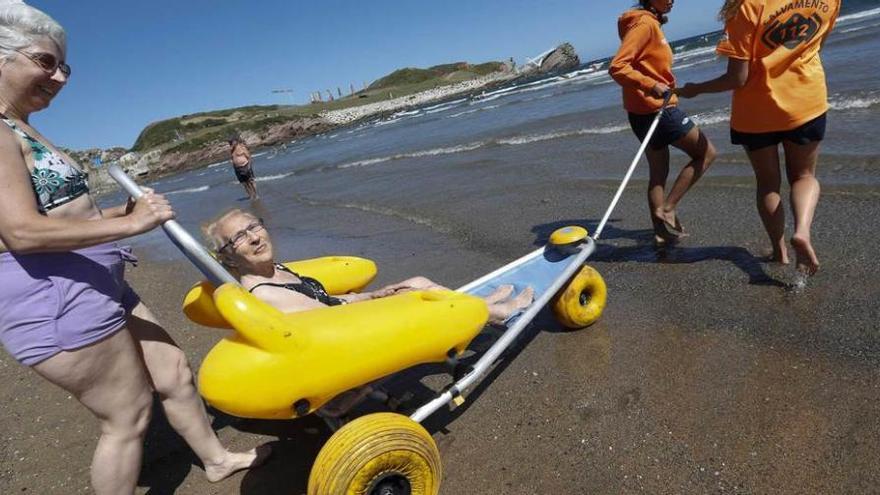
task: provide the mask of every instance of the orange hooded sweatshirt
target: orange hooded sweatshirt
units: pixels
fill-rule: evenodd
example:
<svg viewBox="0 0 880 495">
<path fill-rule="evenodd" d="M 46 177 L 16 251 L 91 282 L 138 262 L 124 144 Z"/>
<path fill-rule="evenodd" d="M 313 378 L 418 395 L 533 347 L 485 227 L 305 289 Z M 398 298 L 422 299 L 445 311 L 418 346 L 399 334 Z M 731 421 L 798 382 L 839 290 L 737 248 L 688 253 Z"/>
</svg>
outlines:
<svg viewBox="0 0 880 495">
<path fill-rule="evenodd" d="M 671 88 L 675 87 L 675 79 L 672 73 L 673 53 L 661 29 L 660 23 L 655 15 L 644 9 L 635 9 L 625 12 L 618 20 L 618 30 L 622 43 L 609 68 L 609 75 L 623 87 L 623 98 L 624 108 L 629 112 L 637 114 L 652 114 L 662 107 L 662 99 L 653 97 L 648 93 L 657 82 L 665 84 Z M 674 107 L 677 103 L 677 97 L 673 96 L 668 104 Z"/>
</svg>

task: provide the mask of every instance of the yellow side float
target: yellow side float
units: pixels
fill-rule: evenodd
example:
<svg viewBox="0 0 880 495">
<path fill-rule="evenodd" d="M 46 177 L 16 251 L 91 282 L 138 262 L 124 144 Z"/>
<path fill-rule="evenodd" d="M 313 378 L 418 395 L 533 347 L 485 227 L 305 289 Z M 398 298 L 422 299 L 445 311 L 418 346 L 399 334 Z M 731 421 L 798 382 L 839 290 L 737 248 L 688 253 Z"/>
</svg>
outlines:
<svg viewBox="0 0 880 495">
<path fill-rule="evenodd" d="M 206 356 L 199 371 L 199 389 L 204 398 L 217 409 L 239 417 L 266 419 L 288 419 L 307 415 L 341 393 L 418 364 L 444 361 L 448 355 L 462 352 L 483 327 L 488 317 L 486 305 L 480 298 L 452 291 L 419 291 L 346 305 L 321 308 L 287 315 L 261 301 L 238 285 L 226 284 L 213 291 L 208 283 L 202 283 L 191 290 L 185 299 L 184 312 L 194 321 L 216 327 L 231 327 L 237 331 L 222 339 Z M 298 273 L 317 279 L 335 294 L 362 287 L 375 275 L 375 266 L 368 260 L 332 257 L 288 264 Z"/>
</svg>

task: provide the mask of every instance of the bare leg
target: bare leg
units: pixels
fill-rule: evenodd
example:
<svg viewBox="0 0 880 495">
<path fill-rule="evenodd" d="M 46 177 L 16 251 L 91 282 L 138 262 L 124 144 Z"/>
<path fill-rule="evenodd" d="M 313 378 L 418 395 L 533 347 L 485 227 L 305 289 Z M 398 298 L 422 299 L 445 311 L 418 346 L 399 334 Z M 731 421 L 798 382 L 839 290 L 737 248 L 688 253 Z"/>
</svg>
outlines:
<svg viewBox="0 0 880 495">
<path fill-rule="evenodd" d="M 395 294 L 416 290 L 449 290 L 448 288 L 438 284 L 425 277 L 417 276 L 418 277 L 413 277 L 400 282 L 383 287 L 373 292 L 379 294 L 383 297 Z"/>
<path fill-rule="evenodd" d="M 785 217 L 780 195 L 781 177 L 778 146 L 769 146 L 758 150 L 746 151 L 756 176 L 756 199 L 758 212 L 769 237 L 771 244 L 773 260 L 785 264 L 789 263 L 788 253 L 784 241 Z"/>
<path fill-rule="evenodd" d="M 254 200 L 258 198 L 257 192 L 256 189 L 255 181 L 252 177 L 246 184 L 246 188 L 248 193 L 251 200 Z"/>
<path fill-rule="evenodd" d="M 675 226 L 678 230 L 683 230 L 676 216 L 675 211 L 679 203 L 687 191 L 699 180 L 715 159 L 716 152 L 714 147 L 705 134 L 695 127 L 672 145 L 685 152 L 692 160 L 682 169 L 675 181 L 665 201 L 661 214 L 668 223 Z"/>
<path fill-rule="evenodd" d="M 783 142 L 787 177 L 791 187 L 790 200 L 795 222 L 795 229 L 791 240 L 791 244 L 797 255 L 796 265 L 798 270 L 807 275 L 813 275 L 819 268 L 819 262 L 811 243 L 811 227 L 820 192 L 820 185 L 815 175 L 818 158 L 819 142 L 815 142 L 805 145 L 799 145 L 789 142 Z"/>
<path fill-rule="evenodd" d="M 669 171 L 669 165 L 670 153 L 668 147 L 657 150 L 653 149 L 649 146 L 645 152 L 649 165 L 649 186 L 647 195 L 652 224 L 655 234 L 655 242 L 659 245 L 665 244 L 667 240 L 666 230 L 663 226 L 663 216 L 658 216 L 658 212 L 662 212 L 665 201 L 665 187 Z"/>
<path fill-rule="evenodd" d="M 185 356 L 159 324 L 145 305 L 137 304 L 129 318 L 129 328 L 140 350 L 153 387 L 158 394 L 170 425 L 183 437 L 203 463 L 208 481 L 218 481 L 237 471 L 259 465 L 269 453 L 267 446 L 241 453 L 231 453 L 222 446 L 211 426 L 203 403 L 193 383 L 193 377 Z"/>
<path fill-rule="evenodd" d="M 502 324 L 515 312 L 527 307 L 533 302 L 534 296 L 534 291 L 532 287 L 527 287 L 516 296 L 505 301 L 492 304 L 489 305 L 489 317 L 488 322 L 494 324 Z"/>
<path fill-rule="evenodd" d="M 101 427 L 101 435 L 95 450 L 91 467 L 91 480 L 95 493 L 101 495 L 134 494 L 141 465 L 143 438 L 150 420 L 152 393 L 143 367 L 140 362 L 134 343 L 129 332 L 123 329 L 112 336 L 94 344 L 74 351 L 64 351 L 34 366 L 34 370 L 45 379 L 69 392 L 99 419 Z"/>
</svg>

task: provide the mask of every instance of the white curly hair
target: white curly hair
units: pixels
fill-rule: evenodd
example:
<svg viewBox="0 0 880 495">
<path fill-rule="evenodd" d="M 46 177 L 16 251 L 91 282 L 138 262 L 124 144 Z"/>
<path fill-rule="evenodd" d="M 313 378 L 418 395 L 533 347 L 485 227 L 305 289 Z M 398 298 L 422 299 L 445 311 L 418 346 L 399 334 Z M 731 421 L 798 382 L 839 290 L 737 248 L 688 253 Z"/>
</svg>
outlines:
<svg viewBox="0 0 880 495">
<path fill-rule="evenodd" d="M 66 33 L 59 23 L 51 17 L 40 10 L 26 4 L 19 0 L 0 0 L 0 61 L 4 61 L 15 55 L 17 51 L 33 45 L 46 36 L 53 41 L 62 51 L 66 53 Z"/>
</svg>

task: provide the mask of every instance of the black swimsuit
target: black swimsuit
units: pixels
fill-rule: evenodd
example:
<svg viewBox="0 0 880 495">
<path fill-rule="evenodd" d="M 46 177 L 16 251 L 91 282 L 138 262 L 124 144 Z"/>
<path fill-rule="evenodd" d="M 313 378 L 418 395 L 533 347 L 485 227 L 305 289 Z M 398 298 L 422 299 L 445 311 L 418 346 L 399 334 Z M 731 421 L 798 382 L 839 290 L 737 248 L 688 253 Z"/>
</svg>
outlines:
<svg viewBox="0 0 880 495">
<path fill-rule="evenodd" d="M 299 283 L 275 283 L 267 282 L 258 284 L 251 288 L 249 292 L 253 292 L 257 287 L 266 286 L 278 287 L 297 292 L 324 304 L 331 306 L 345 304 L 344 300 L 329 295 L 323 285 L 316 279 L 299 275 L 281 264 L 275 264 L 276 269 L 284 271 L 297 277 L 302 281 Z"/>
</svg>

